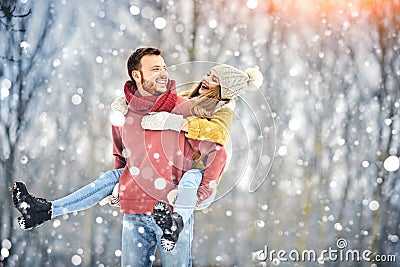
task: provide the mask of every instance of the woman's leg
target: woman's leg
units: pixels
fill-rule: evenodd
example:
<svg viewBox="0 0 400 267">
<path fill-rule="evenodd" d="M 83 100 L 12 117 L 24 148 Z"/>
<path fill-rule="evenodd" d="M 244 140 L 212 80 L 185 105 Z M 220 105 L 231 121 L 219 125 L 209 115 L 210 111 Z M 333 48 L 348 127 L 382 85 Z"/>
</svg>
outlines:
<svg viewBox="0 0 400 267">
<path fill-rule="evenodd" d="M 163 249 L 169 251 L 174 249 L 179 242 L 182 229 L 183 228 L 190 224 L 190 220 L 193 216 L 193 212 L 196 207 L 197 201 L 197 192 L 202 180 L 203 171 L 198 169 L 191 169 L 182 176 L 178 186 L 178 192 L 176 200 L 174 204 L 174 212 L 172 212 L 168 204 L 164 202 L 160 201 L 154 206 L 153 217 L 156 223 L 161 229 L 163 232 L 161 239 L 161 245 Z M 202 209 L 211 204 L 211 203 L 215 197 L 215 188 L 213 194 L 202 203 L 206 203 Z"/>
<path fill-rule="evenodd" d="M 191 169 L 185 173 L 181 179 L 178 186 L 178 194 L 175 203 L 174 207 L 174 211 L 181 215 L 185 224 L 192 214 L 194 210 L 201 210 L 206 208 L 212 203 L 215 198 L 216 194 L 216 188 L 210 197 L 206 199 L 196 208 L 197 198 L 197 191 L 201 183 L 204 171 L 199 169 Z"/>
<path fill-rule="evenodd" d="M 190 220 L 193 216 L 193 211 L 196 209 L 203 209 L 209 206 L 215 198 L 216 192 L 215 188 L 210 197 L 203 201 L 200 207 L 196 207 L 197 201 L 197 192 L 203 177 L 203 170 L 195 169 L 189 169 L 182 177 L 179 183 L 177 196 L 174 205 L 174 211 L 172 212 L 168 204 L 162 201 L 157 202 L 154 208 L 153 217 L 156 223 L 161 229 L 163 232 L 161 239 L 161 245 L 164 250 L 170 251 L 174 248 L 179 240 L 179 237 L 183 228 L 190 224 Z"/>
<path fill-rule="evenodd" d="M 196 206 L 197 200 L 197 191 L 202 179 L 203 174 L 202 170 L 196 169 L 190 169 L 183 175 L 179 183 L 178 188 L 178 193 L 177 198 L 174 205 L 174 212 L 175 212 L 182 216 L 183 223 L 185 224 L 192 214 Z"/>
<path fill-rule="evenodd" d="M 52 201 L 52 218 L 62 215 L 70 213 L 87 209 L 97 204 L 101 200 L 112 193 L 114 186 L 118 183 L 123 169 L 118 169 L 114 170 L 110 170 L 105 173 L 99 177 L 94 181 L 78 190 L 62 198 Z"/>
<path fill-rule="evenodd" d="M 114 187 L 118 182 L 123 169 L 119 169 L 117 170 L 112 170 L 107 172 L 88 185 L 63 198 L 50 202 L 43 198 L 38 198 L 30 194 L 23 182 L 16 182 L 13 187 L 12 197 L 13 199 L 13 204 L 23 216 L 18 217 L 18 221 L 20 228 L 27 230 L 36 227 L 57 216 L 72 212 L 79 211 L 89 208 L 97 204 L 102 199 L 112 192 Z"/>
</svg>

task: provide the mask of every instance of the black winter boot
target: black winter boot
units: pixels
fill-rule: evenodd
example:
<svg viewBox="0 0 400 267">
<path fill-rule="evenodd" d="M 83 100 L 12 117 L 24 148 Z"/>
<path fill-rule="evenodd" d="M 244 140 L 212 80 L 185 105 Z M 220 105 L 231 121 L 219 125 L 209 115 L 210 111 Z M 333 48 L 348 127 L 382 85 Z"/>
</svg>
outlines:
<svg viewBox="0 0 400 267">
<path fill-rule="evenodd" d="M 52 211 L 52 206 L 51 202 L 47 201 L 46 199 L 40 198 L 35 197 L 29 194 L 25 185 L 23 182 L 16 182 L 13 187 L 12 198 L 13 196 L 13 203 L 14 205 L 22 215 L 18 219 L 18 223 L 21 229 L 28 230 L 38 226 L 51 219 Z"/>
<path fill-rule="evenodd" d="M 176 242 L 178 241 L 179 235 L 183 228 L 184 224 L 181 215 L 175 212 L 172 212 L 168 204 L 164 202 L 160 201 L 156 203 L 153 212 L 153 217 L 158 226 L 162 229 L 163 233 L 161 240 L 161 245 L 164 250 L 169 251 L 175 248 Z"/>
</svg>

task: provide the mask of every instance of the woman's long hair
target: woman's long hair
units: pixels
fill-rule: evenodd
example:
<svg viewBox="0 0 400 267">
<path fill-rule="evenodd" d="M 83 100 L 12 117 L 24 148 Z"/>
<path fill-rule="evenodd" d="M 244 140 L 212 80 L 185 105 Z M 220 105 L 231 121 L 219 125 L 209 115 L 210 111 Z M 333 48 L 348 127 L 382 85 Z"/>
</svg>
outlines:
<svg viewBox="0 0 400 267">
<path fill-rule="evenodd" d="M 200 95 L 199 91 L 201 87 L 202 83 L 200 82 L 192 87 L 191 89 L 181 92 L 180 96 L 190 99 L 192 105 L 191 110 L 192 115 L 204 118 L 211 118 L 214 113 L 220 102 L 220 86 L 215 90 L 210 90 L 205 95 Z"/>
</svg>

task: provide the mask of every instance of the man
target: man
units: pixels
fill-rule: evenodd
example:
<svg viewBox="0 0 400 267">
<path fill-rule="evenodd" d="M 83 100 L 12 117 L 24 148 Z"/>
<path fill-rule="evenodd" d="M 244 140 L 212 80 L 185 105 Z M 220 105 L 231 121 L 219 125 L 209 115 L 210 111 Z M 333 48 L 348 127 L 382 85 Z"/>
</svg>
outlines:
<svg viewBox="0 0 400 267">
<path fill-rule="evenodd" d="M 151 266 L 154 259 L 156 248 L 161 246 L 161 240 L 167 237 L 180 235 L 175 247 L 171 252 L 161 249 L 161 253 L 163 266 L 191 266 L 191 242 L 193 230 L 193 217 L 183 226 L 179 215 L 170 213 L 171 217 L 165 219 L 171 223 L 171 229 L 163 232 L 151 215 L 155 205 L 159 200 L 167 202 L 167 195 L 179 182 L 184 172 L 191 168 L 194 153 L 199 153 L 206 165 L 202 180 L 209 181 L 217 181 L 221 175 L 227 158 L 225 149 L 214 143 L 189 139 L 185 138 L 183 133 L 170 130 L 164 131 L 149 131 L 141 129 L 141 121 L 143 116 L 151 112 L 167 111 L 187 116 L 189 108 L 185 104 L 187 100 L 176 95 L 175 82 L 169 79 L 164 60 L 159 49 L 150 47 L 138 48 L 129 58 L 127 63 L 128 73 L 131 79 L 124 86 L 125 96 L 129 105 L 129 109 L 125 116 L 125 124 L 119 127 L 113 125 L 113 153 L 115 157 L 114 168 L 124 168 L 120 178 L 119 193 L 121 210 L 124 214 L 122 240 L 122 266 Z M 208 190 L 198 190 L 198 199 L 205 199 L 204 193 Z"/>
</svg>

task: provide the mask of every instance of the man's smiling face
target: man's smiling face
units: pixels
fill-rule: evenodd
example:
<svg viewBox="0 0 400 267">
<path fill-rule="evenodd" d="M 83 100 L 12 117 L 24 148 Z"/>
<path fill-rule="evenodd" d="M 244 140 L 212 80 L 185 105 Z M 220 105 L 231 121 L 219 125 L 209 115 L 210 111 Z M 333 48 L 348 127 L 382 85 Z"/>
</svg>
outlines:
<svg viewBox="0 0 400 267">
<path fill-rule="evenodd" d="M 140 64 L 140 70 L 134 70 L 133 76 L 135 80 L 136 84 L 142 95 L 159 95 L 166 92 L 168 90 L 167 86 L 169 78 L 166 65 L 163 58 L 159 55 L 146 55 L 141 58 Z"/>
</svg>

